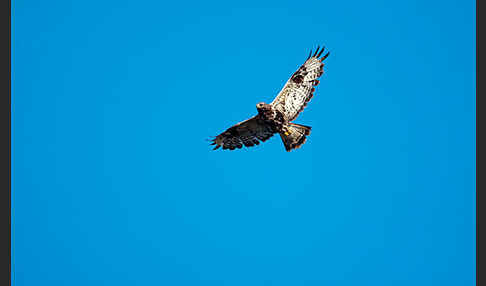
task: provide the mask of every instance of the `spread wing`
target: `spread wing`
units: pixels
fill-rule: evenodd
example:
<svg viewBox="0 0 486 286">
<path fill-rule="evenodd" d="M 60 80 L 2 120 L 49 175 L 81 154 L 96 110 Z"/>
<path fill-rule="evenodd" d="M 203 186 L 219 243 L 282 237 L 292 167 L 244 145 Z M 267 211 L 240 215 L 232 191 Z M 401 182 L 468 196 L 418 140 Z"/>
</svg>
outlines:
<svg viewBox="0 0 486 286">
<path fill-rule="evenodd" d="M 291 77 L 284 86 L 283 88 L 271 104 L 273 108 L 277 109 L 282 113 L 287 121 L 293 121 L 304 108 L 312 97 L 316 87 L 319 83 L 318 79 L 324 72 L 323 68 L 324 66 L 323 60 L 327 58 L 329 54 L 329 51 L 321 58 L 319 58 L 325 49 L 323 47 L 319 52 L 319 46 L 312 56 L 312 49 L 306 61 Z"/>
<path fill-rule="evenodd" d="M 212 141 L 211 145 L 217 145 L 212 149 L 215 150 L 221 147 L 225 150 L 226 149 L 233 150 L 236 148 L 242 148 L 242 146 L 250 147 L 255 145 L 259 145 L 261 140 L 263 142 L 272 137 L 274 133 L 269 125 L 260 119 L 259 120 L 258 115 L 239 123 L 231 127 L 211 140 Z"/>
</svg>

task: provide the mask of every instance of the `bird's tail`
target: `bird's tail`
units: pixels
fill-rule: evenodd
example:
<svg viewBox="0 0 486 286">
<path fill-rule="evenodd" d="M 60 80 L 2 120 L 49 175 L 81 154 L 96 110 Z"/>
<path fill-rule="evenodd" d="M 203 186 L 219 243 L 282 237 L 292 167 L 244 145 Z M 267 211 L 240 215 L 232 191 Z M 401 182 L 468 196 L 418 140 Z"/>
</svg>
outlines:
<svg viewBox="0 0 486 286">
<path fill-rule="evenodd" d="M 286 151 L 289 152 L 294 149 L 298 148 L 303 144 L 304 144 L 306 140 L 306 136 L 310 135 L 311 127 L 292 123 L 288 123 L 290 124 L 287 127 L 287 131 L 280 133 L 281 138 L 285 147 Z"/>
</svg>

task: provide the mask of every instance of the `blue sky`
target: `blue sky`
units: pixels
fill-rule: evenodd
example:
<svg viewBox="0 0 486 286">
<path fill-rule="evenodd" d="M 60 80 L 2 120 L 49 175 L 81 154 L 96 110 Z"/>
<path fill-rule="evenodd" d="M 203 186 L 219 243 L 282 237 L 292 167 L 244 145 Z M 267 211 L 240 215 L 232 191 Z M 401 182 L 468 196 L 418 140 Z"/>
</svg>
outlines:
<svg viewBox="0 0 486 286">
<path fill-rule="evenodd" d="M 20 1 L 12 1 L 12 151 L 13 285 L 404 285 L 475 285 L 475 44 L 475 1 L 252 1 L 230 2 L 100 1 Z M 315 96 L 296 122 L 314 127 L 303 147 L 287 154 L 278 135 L 255 148 L 235 151 L 212 151 L 206 139 L 255 114 L 255 103 L 270 101 L 316 45 L 324 45 L 331 52 Z"/>
</svg>

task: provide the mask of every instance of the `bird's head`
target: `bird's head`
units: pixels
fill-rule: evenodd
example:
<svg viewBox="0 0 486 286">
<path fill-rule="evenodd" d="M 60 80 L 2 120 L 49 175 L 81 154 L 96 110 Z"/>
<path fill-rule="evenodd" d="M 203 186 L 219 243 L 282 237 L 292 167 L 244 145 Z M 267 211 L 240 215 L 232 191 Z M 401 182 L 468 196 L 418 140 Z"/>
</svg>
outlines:
<svg viewBox="0 0 486 286">
<path fill-rule="evenodd" d="M 267 104 L 263 102 L 261 102 L 257 104 L 256 107 L 258 111 L 263 111 L 267 110 L 270 106 Z"/>
</svg>

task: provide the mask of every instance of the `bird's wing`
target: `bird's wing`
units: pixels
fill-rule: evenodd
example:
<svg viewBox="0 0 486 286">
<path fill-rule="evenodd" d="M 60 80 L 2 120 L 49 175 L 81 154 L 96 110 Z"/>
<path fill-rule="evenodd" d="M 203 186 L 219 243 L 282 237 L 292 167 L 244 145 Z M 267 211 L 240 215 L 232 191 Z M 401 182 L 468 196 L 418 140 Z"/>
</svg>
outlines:
<svg viewBox="0 0 486 286">
<path fill-rule="evenodd" d="M 250 147 L 260 144 L 259 140 L 263 142 L 272 137 L 274 133 L 269 125 L 260 119 L 259 120 L 258 115 L 239 123 L 231 127 L 211 140 L 212 141 L 211 145 L 217 145 L 212 149 L 215 150 L 221 147 L 225 150 L 227 149 L 232 150 L 236 148 L 242 148 L 243 146 Z"/>
<path fill-rule="evenodd" d="M 323 68 L 324 66 L 323 60 L 327 58 L 330 52 L 328 52 L 320 58 L 325 48 L 319 50 L 319 46 L 313 55 L 311 50 L 309 56 L 305 62 L 291 77 L 284 86 L 283 88 L 271 104 L 273 108 L 279 110 L 285 117 L 286 121 L 293 121 L 304 108 L 312 97 L 316 87 L 319 83 L 318 79 L 324 72 Z"/>
</svg>

